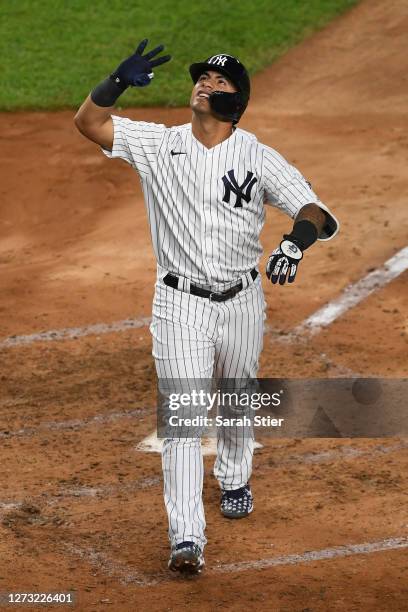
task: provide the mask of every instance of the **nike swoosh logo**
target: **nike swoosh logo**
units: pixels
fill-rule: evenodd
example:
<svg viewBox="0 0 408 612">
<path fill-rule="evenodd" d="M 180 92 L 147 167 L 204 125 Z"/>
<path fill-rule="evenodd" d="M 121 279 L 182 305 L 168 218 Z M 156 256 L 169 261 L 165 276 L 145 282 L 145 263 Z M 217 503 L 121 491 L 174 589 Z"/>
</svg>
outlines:
<svg viewBox="0 0 408 612">
<path fill-rule="evenodd" d="M 184 155 L 187 153 L 185 152 L 177 152 L 173 150 L 170 151 L 170 152 L 172 156 L 179 155 Z"/>
</svg>

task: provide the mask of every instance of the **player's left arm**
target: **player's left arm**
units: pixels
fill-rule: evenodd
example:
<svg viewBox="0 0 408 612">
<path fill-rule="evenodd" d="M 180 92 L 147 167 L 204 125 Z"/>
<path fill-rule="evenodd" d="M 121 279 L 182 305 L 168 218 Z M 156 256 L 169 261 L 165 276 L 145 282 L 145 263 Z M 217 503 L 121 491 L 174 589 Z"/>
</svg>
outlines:
<svg viewBox="0 0 408 612">
<path fill-rule="evenodd" d="M 298 266 L 303 257 L 303 252 L 316 242 L 329 240 L 337 234 L 339 226 L 339 222 L 326 205 L 322 203 L 313 190 L 311 185 L 295 167 L 290 164 L 278 153 L 269 147 L 264 146 L 262 172 L 265 202 L 277 207 L 294 219 L 293 227 L 290 233 L 284 235 L 279 247 L 274 250 L 270 256 L 267 265 L 267 275 L 273 284 L 279 282 L 282 286 L 285 282 L 294 283 Z"/>
<path fill-rule="evenodd" d="M 303 252 L 315 243 L 322 232 L 326 221 L 326 213 L 315 203 L 308 203 L 301 208 L 296 216 L 292 230 L 290 234 L 285 234 L 278 248 L 273 251 L 268 260 L 266 271 L 268 279 L 275 285 L 278 281 L 282 286 L 287 280 L 289 284 L 295 281 L 298 266 L 303 256 Z"/>
<path fill-rule="evenodd" d="M 326 222 L 326 215 L 322 209 L 318 204 L 314 203 L 310 203 L 303 206 L 300 210 L 296 217 L 294 225 L 296 225 L 301 221 L 307 221 L 313 224 L 317 230 L 317 236 L 320 235 Z"/>
</svg>

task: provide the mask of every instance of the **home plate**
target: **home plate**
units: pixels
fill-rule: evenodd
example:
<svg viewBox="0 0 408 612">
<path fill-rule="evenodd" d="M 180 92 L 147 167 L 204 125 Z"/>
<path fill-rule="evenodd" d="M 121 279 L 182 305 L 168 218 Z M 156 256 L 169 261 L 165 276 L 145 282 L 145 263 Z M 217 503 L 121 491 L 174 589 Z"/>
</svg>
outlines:
<svg viewBox="0 0 408 612">
<path fill-rule="evenodd" d="M 145 452 L 154 452 L 161 453 L 162 448 L 163 440 L 157 438 L 157 433 L 153 432 L 138 444 L 135 448 L 140 451 Z M 216 455 L 216 438 L 202 438 L 202 449 L 203 455 Z M 263 445 L 255 441 L 254 446 L 255 449 L 264 447 Z"/>
</svg>

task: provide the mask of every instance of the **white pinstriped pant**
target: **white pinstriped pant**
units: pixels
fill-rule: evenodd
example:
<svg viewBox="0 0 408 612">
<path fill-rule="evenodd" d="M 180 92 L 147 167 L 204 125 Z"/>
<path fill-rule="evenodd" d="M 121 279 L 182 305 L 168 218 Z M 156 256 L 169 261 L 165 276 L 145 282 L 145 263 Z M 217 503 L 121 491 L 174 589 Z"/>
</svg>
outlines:
<svg viewBox="0 0 408 612">
<path fill-rule="evenodd" d="M 172 379 L 251 378 L 256 378 L 260 353 L 262 349 L 265 312 L 265 304 L 260 275 L 253 281 L 249 275 L 243 277 L 244 288 L 232 299 L 219 303 L 166 286 L 160 278 L 156 281 L 152 322 L 150 328 L 153 338 L 153 351 L 158 379 Z M 200 438 L 168 438 L 163 441 L 162 462 L 164 485 L 164 499 L 169 521 L 169 538 L 172 546 L 185 541 L 192 541 L 204 547 L 206 540 L 204 533 L 206 524 L 202 499 L 203 477 L 203 462 Z M 236 489 L 246 484 L 251 476 L 254 438 L 237 433 L 236 428 L 219 427 L 217 431 L 217 455 L 214 467 L 214 473 L 222 489 Z"/>
</svg>

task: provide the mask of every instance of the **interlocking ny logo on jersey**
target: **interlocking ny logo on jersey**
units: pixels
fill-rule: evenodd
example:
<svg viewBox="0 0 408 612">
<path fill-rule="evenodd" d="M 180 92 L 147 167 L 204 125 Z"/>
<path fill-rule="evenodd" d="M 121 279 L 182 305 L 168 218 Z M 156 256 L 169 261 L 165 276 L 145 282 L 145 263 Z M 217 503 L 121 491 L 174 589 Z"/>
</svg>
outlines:
<svg viewBox="0 0 408 612">
<path fill-rule="evenodd" d="M 253 187 L 257 181 L 257 178 L 253 176 L 253 172 L 247 170 L 247 175 L 243 183 L 239 186 L 234 174 L 234 170 L 233 169 L 221 178 L 224 184 L 224 191 L 223 202 L 230 203 L 231 190 L 236 196 L 236 201 L 234 207 L 242 207 L 242 199 L 244 199 L 246 203 L 249 203 L 251 199 L 251 192 Z"/>
</svg>

